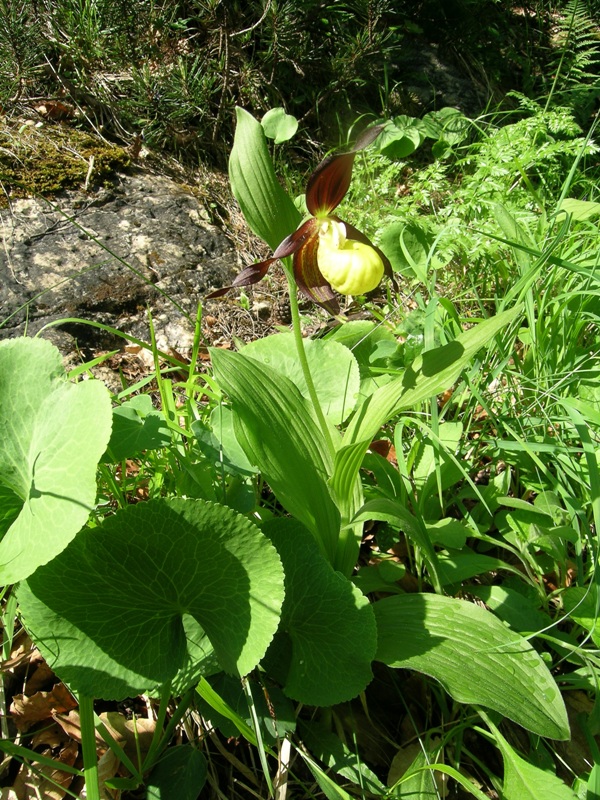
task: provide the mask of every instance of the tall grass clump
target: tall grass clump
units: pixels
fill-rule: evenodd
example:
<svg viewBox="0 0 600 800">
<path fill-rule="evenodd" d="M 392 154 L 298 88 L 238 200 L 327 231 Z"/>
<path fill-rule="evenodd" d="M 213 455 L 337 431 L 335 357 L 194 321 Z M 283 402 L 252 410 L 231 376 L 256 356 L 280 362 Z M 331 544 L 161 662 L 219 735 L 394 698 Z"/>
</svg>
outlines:
<svg viewBox="0 0 600 800">
<path fill-rule="evenodd" d="M 232 131 L 233 108 L 237 103 L 259 113 L 282 104 L 317 128 L 324 117 L 330 125 L 338 113 L 346 116 L 356 103 L 370 107 L 370 82 L 383 80 L 384 69 L 399 42 L 396 13 L 388 0 L 335 3 L 325 9 L 313 0 L 300 4 L 273 2 L 230 3 L 219 0 L 208 2 L 149 3 L 142 0 L 124 3 L 119 0 L 25 0 L 24 4 L 3 0 L 0 28 L 0 100 L 12 109 L 45 98 L 73 103 L 82 122 L 86 119 L 106 135 L 128 140 L 138 133 L 154 148 L 175 152 L 186 159 L 223 160 Z"/>
</svg>

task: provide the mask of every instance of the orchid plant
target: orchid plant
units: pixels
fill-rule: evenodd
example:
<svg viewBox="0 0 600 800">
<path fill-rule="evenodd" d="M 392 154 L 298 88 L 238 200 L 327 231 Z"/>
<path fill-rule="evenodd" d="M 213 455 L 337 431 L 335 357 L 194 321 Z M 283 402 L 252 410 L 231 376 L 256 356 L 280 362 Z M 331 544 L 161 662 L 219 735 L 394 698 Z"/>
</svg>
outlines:
<svg viewBox="0 0 600 800">
<path fill-rule="evenodd" d="M 210 298 L 222 296 L 234 287 L 251 285 L 262 279 L 274 262 L 293 255 L 293 277 L 298 288 L 307 296 L 332 314 L 339 314 L 339 305 L 334 292 L 344 295 L 361 295 L 376 289 L 385 274 L 393 283 L 394 278 L 390 261 L 380 248 L 376 247 L 361 231 L 333 214 L 345 196 L 350 185 L 354 160 L 357 153 L 371 144 L 383 130 L 383 126 L 376 126 L 369 129 L 360 137 L 351 151 L 328 157 L 321 162 L 309 178 L 306 191 L 306 205 L 310 215 L 303 223 L 281 241 L 270 258 L 245 268 L 230 285 L 211 293 Z"/>
<path fill-rule="evenodd" d="M 567 740 L 570 727 L 561 694 L 544 661 L 528 640 L 484 608 L 452 596 L 439 564 L 433 532 L 394 495 L 364 502 L 361 469 L 367 451 L 384 426 L 395 426 L 395 439 L 402 440 L 401 412 L 418 408 L 455 383 L 474 356 L 519 315 L 518 307 L 484 320 L 418 357 L 407 368 L 362 392 L 359 355 L 338 340 L 305 341 L 301 333 L 296 288 L 330 311 L 337 308 L 334 292 L 367 292 L 393 269 L 383 253 L 356 229 L 333 214 L 349 186 L 355 154 L 378 136 L 377 127 L 366 132 L 352 151 L 325 160 L 310 178 L 307 189 L 308 220 L 304 220 L 277 180 L 260 123 L 241 109 L 230 164 L 232 187 L 250 227 L 274 249 L 273 257 L 242 272 L 232 286 L 256 282 L 279 257 L 289 279 L 293 334 L 276 334 L 235 352 L 212 348 L 210 435 L 217 440 L 220 470 L 215 484 L 225 489 L 224 468 L 239 481 L 260 475 L 279 502 L 274 508 L 240 506 L 226 491 L 218 496 L 204 478 L 216 462 L 195 413 L 205 404 L 204 385 L 195 392 L 194 358 L 186 385 L 192 422 L 184 431 L 168 420 L 175 403 L 157 367 L 157 381 L 164 384 L 164 425 L 154 416 L 162 413 L 136 397 L 114 409 L 100 381 L 69 382 L 57 349 L 41 339 L 0 342 L 0 425 L 6 443 L 0 454 L 0 570 L 5 585 L 20 583 L 14 596 L 23 624 L 50 667 L 79 697 L 87 798 L 101 800 L 94 729 L 99 730 L 130 776 L 110 778 L 105 784 L 116 791 L 150 786 L 148 797 L 182 797 L 172 785 L 176 771 L 189 776 L 191 798 L 197 796 L 206 777 L 206 763 L 196 747 L 179 748 L 176 762 L 162 762 L 162 753 L 194 697 L 204 703 L 202 716 L 233 721 L 239 733 L 258 745 L 268 783 L 267 751 L 282 759 L 293 744 L 296 719 L 293 703 L 326 708 L 358 697 L 373 679 L 373 663 L 417 671 L 436 679 L 457 702 L 497 712 L 537 735 Z M 96 468 L 164 448 L 184 480 L 176 493 L 103 509 L 97 502 Z M 401 592 L 394 575 L 361 581 L 357 564 L 364 522 L 386 520 L 402 531 L 424 562 L 433 591 Z M 133 762 L 94 715 L 94 698 L 117 701 L 144 693 L 161 698 L 149 753 Z M 269 682 L 268 720 L 287 721 L 270 746 L 265 743 L 252 692 L 262 690 L 252 673 Z M 229 680 L 246 690 L 252 728 L 220 694 Z M 343 397 L 335 412 L 320 400 L 328 386 Z M 330 780 L 328 797 L 350 797 Z M 171 694 L 182 699 L 168 723 Z M 302 739 L 319 729 L 303 719 Z M 374 794 L 391 796 L 373 775 Z M 313 770 L 304 742 L 296 751 Z M 297 359 L 287 358 L 289 343 L 296 349 Z"/>
</svg>

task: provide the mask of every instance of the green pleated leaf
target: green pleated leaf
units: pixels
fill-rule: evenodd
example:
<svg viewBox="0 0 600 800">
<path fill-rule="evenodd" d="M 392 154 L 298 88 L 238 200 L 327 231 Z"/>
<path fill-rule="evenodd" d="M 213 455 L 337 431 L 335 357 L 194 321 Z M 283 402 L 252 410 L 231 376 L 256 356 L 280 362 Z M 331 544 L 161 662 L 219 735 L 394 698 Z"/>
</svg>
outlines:
<svg viewBox="0 0 600 800">
<path fill-rule="evenodd" d="M 20 338 L 0 342 L 0 518 L 4 535 L 0 545 L 0 583 L 9 584 L 22 580 L 63 550 L 86 522 L 96 500 L 96 467 L 107 445 L 111 428 L 111 406 L 108 392 L 101 382 L 85 381 L 75 384 L 68 382 L 59 351 L 46 340 Z"/>
<path fill-rule="evenodd" d="M 211 353 L 216 380 L 232 401 L 237 438 L 251 463 L 256 465 L 285 509 L 304 524 L 314 535 L 327 558 L 333 563 L 340 530 L 340 515 L 328 488 L 327 480 L 332 470 L 332 463 L 320 429 L 315 420 L 309 405 L 292 382 L 266 365 L 236 353 L 215 349 Z"/>
<path fill-rule="evenodd" d="M 331 484 L 338 497 L 348 496 L 363 458 L 371 442 L 378 434 L 382 426 L 403 410 L 414 407 L 451 386 L 476 353 L 517 316 L 521 309 L 516 307 L 489 319 L 460 334 L 454 341 L 429 351 L 418 357 L 402 376 L 379 388 L 356 410 L 345 432 L 342 443 L 336 454 L 336 462 Z"/>
<path fill-rule="evenodd" d="M 198 628 L 184 622 L 190 615 L 207 635 L 221 669 L 240 676 L 251 670 L 263 656 L 278 625 L 283 598 L 283 573 L 280 560 L 272 545 L 248 519 L 223 506 L 199 500 L 170 499 L 141 503 L 118 512 L 97 528 L 82 531 L 65 551 L 19 586 L 18 598 L 24 623 L 52 669 L 78 692 L 99 698 L 120 699 L 157 688 L 190 669 L 186 632 L 194 632 L 191 654 L 210 656 L 210 648 L 203 648 Z"/>
<path fill-rule="evenodd" d="M 502 736 L 497 727 L 488 720 L 488 724 L 493 732 L 504 762 L 504 775 L 502 795 L 503 800 L 549 800 L 578 800 L 574 791 L 555 775 L 526 761 L 518 755 L 506 739 Z"/>
<path fill-rule="evenodd" d="M 492 614 L 468 602 L 433 594 L 412 594 L 387 598 L 374 604 L 379 640 L 376 658 L 391 666 L 415 670 L 435 678 L 455 700 L 493 709 L 527 729 L 549 738 L 568 739 L 570 734 L 565 707 L 557 685 L 539 655 L 525 639 L 509 629 Z"/>
<path fill-rule="evenodd" d="M 304 344 L 311 375 L 323 412 L 334 425 L 341 424 L 355 408 L 360 386 L 360 381 L 358 364 L 348 348 L 334 341 L 324 340 L 305 340 Z M 294 337 L 291 331 L 265 337 L 245 346 L 240 352 L 244 355 L 269 366 L 292 381 L 298 388 L 304 397 L 308 398 L 308 391 L 298 356 Z"/>
<path fill-rule="evenodd" d="M 249 227 L 274 250 L 284 238 L 294 231 L 300 223 L 301 217 L 293 202 L 283 189 L 275 174 L 272 161 L 268 151 L 264 130 L 260 123 L 249 113 L 239 107 L 235 109 L 237 123 L 234 142 L 229 161 L 229 174 L 232 191 L 241 208 Z"/>
<path fill-rule="evenodd" d="M 287 519 L 277 519 L 264 524 L 263 530 L 279 552 L 285 571 L 285 598 L 280 628 L 266 658 L 284 665 L 282 679 L 285 693 L 293 699 L 310 705 L 329 706 L 351 699 L 360 693 L 372 679 L 371 664 L 375 656 L 377 631 L 371 605 L 361 592 L 323 558 L 310 534 L 297 522 Z"/>
</svg>

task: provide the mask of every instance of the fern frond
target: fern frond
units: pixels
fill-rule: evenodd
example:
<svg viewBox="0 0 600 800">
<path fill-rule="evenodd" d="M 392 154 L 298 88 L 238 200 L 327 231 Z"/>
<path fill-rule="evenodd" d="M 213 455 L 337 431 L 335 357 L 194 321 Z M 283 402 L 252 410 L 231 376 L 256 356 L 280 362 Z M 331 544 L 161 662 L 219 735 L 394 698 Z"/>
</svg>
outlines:
<svg viewBox="0 0 600 800">
<path fill-rule="evenodd" d="M 562 13 L 558 18 L 554 36 L 556 50 L 554 58 L 550 62 L 554 72 L 554 80 L 549 100 L 562 105 L 569 105 L 580 119 L 586 118 L 590 113 L 596 98 L 600 97 L 600 26 L 584 0 L 568 0 Z"/>
</svg>

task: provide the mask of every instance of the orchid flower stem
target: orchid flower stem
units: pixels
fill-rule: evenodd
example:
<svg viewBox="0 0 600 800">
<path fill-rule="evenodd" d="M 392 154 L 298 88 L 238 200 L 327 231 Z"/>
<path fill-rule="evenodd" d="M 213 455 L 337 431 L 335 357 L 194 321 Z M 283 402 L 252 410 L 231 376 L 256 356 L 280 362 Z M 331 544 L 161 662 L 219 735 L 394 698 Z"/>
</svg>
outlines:
<svg viewBox="0 0 600 800">
<path fill-rule="evenodd" d="M 285 271 L 289 287 L 290 309 L 293 333 L 301 367 L 313 408 L 324 437 L 328 449 L 333 460 L 335 456 L 335 450 L 330 430 L 324 415 L 311 375 L 303 340 L 298 303 L 297 287 L 293 276 L 286 266 Z"/>
</svg>

